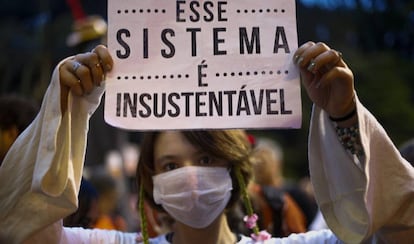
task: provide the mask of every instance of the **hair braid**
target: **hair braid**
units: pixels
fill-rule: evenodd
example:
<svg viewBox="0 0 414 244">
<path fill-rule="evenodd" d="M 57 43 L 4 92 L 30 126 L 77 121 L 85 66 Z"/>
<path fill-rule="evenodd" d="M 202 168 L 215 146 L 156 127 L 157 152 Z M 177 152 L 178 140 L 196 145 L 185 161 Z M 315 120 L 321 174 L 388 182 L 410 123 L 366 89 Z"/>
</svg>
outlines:
<svg viewBox="0 0 414 244">
<path fill-rule="evenodd" d="M 243 201 L 243 203 L 247 212 L 247 215 L 250 216 L 254 215 L 254 211 L 249 197 L 247 191 L 247 187 L 242 175 L 241 170 L 240 172 L 240 167 L 236 166 L 234 168 L 237 179 L 240 189 L 241 196 Z M 258 235 L 259 234 L 259 230 L 257 225 L 252 228 L 254 234 Z"/>
<path fill-rule="evenodd" d="M 145 215 L 144 202 L 144 188 L 142 183 L 141 181 L 139 192 L 139 210 L 141 222 L 141 231 L 143 239 L 144 244 L 149 244 L 149 239 L 147 227 L 147 220 Z"/>
</svg>

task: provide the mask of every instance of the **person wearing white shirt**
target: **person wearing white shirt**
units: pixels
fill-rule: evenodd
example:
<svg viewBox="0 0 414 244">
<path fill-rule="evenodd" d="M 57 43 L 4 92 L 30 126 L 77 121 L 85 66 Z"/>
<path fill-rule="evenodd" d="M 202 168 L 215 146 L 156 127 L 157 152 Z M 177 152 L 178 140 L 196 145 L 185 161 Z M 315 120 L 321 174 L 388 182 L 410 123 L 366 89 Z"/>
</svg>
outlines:
<svg viewBox="0 0 414 244">
<path fill-rule="evenodd" d="M 301 73 L 302 83 L 309 97 L 314 102 L 309 135 L 309 168 L 318 204 L 330 229 L 291 235 L 284 239 L 272 238 L 261 242 L 270 243 L 414 243 L 414 169 L 401 156 L 384 130 L 374 117 L 359 101 L 353 86 L 353 74 L 342 58 L 341 54 L 322 43 L 306 42 L 295 51 L 294 61 Z M 143 239 L 137 233 L 62 227 L 62 219 L 76 210 L 78 193 L 82 174 L 88 128 L 88 120 L 99 104 L 105 88 L 103 78 L 114 64 L 106 47 L 99 45 L 91 52 L 77 55 L 61 61 L 54 72 L 40 111 L 33 123 L 20 135 L 7 154 L 0 169 L 0 243 L 135 243 Z M 254 243 L 254 239 L 229 232 L 223 217 L 225 204 L 218 204 L 219 211 L 217 217 L 202 224 L 180 218 L 175 219 L 181 224 L 173 233 L 151 239 L 149 243 L 191 243 L 191 236 L 197 235 L 215 243 Z M 166 172 L 157 171 L 153 178 L 155 185 L 176 174 L 188 175 L 187 169 L 193 169 L 194 161 L 190 166 L 176 164 Z M 182 141 L 181 146 L 188 144 L 187 139 L 181 140 L 180 133 L 163 132 L 158 143 L 169 141 L 171 136 Z M 176 214 L 168 201 L 161 200 L 165 195 L 158 193 L 153 197 L 167 212 Z M 218 170 L 223 176 L 227 180 L 229 171 Z M 204 168 L 197 175 L 209 174 Z"/>
</svg>

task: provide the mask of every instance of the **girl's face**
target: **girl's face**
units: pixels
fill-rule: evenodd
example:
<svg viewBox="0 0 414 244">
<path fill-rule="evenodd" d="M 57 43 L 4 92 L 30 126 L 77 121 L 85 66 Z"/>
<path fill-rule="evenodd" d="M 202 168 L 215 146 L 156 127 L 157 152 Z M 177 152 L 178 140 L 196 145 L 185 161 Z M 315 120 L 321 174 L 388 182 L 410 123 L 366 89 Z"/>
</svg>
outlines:
<svg viewBox="0 0 414 244">
<path fill-rule="evenodd" d="M 178 131 L 168 131 L 160 133 L 154 145 L 154 157 L 155 173 L 157 174 L 169 171 L 186 166 L 229 167 L 229 163 L 221 159 L 216 158 L 203 151 L 203 150 L 193 145 Z"/>
</svg>

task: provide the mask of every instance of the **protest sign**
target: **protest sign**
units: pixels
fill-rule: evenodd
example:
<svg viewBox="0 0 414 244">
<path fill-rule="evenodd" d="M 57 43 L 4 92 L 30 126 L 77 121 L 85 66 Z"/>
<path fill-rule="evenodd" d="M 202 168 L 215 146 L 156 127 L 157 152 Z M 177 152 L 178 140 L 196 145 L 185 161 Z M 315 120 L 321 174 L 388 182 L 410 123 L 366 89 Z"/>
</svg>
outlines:
<svg viewBox="0 0 414 244">
<path fill-rule="evenodd" d="M 114 60 L 113 70 L 107 75 L 105 102 L 105 120 L 111 125 L 122 128 L 136 130 L 244 128 L 299 128 L 301 124 L 301 104 L 299 74 L 292 61 L 292 55 L 297 47 L 295 0 L 239 0 L 235 1 L 143 0 L 108 0 L 108 47 Z"/>
</svg>

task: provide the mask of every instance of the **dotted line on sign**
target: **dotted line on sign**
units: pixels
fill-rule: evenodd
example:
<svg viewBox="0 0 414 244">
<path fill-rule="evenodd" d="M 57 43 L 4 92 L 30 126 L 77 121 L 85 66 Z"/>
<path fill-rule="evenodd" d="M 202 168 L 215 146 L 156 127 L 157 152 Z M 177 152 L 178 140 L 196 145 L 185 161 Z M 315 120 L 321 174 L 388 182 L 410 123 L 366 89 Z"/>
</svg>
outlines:
<svg viewBox="0 0 414 244">
<path fill-rule="evenodd" d="M 269 75 L 286 75 L 290 72 L 287 70 L 283 70 L 285 71 L 280 70 L 274 71 L 272 70 L 266 71 L 262 70 L 264 71 L 249 71 L 241 72 L 243 71 L 235 72 L 230 72 L 216 73 L 215 76 L 218 77 L 232 77 L 239 76 L 237 77 L 248 76 L 257 76 L 262 75 L 260 76 Z M 167 75 L 165 74 L 163 75 L 146 75 L 134 76 L 136 75 L 130 76 L 117 76 L 118 81 L 119 80 L 123 79 L 124 80 L 154 80 L 175 79 L 187 79 L 191 76 L 188 74 L 171 74 Z"/>
<path fill-rule="evenodd" d="M 137 14 L 137 13 L 141 14 L 148 13 L 148 14 L 153 13 L 162 13 L 162 14 L 166 13 L 166 10 L 164 9 L 125 9 L 123 10 L 117 10 L 117 13 L 120 14 Z"/>
<path fill-rule="evenodd" d="M 285 9 L 272 9 L 266 8 L 268 9 L 237 9 L 236 12 L 239 13 L 270 13 L 284 13 L 286 12 Z"/>
<path fill-rule="evenodd" d="M 284 74 L 286 75 L 290 72 L 287 70 L 283 71 L 279 70 L 275 71 L 271 70 L 269 71 L 257 71 L 249 72 L 251 71 L 241 72 L 243 71 L 235 72 L 231 72 L 215 73 L 216 77 L 220 77 L 220 76 L 224 77 L 228 77 L 228 76 L 232 77 L 237 76 L 241 77 L 242 76 L 246 76 L 271 75 L 280 75 Z"/>
<path fill-rule="evenodd" d="M 187 79 L 190 77 L 189 74 L 171 74 L 167 75 L 165 74 L 163 75 L 149 75 L 131 76 L 117 76 L 117 79 L 119 80 L 123 79 L 126 80 L 132 79 L 130 80 L 154 80 L 173 79 L 183 79 L 183 78 Z"/>
<path fill-rule="evenodd" d="M 118 15 L 119 14 L 134 14 L 141 13 L 139 14 L 149 13 L 147 14 L 154 13 L 166 13 L 166 9 L 126 9 L 122 10 L 121 9 L 117 10 Z M 244 14 L 251 13 L 284 13 L 287 11 L 284 9 L 272 9 L 268 8 L 266 9 L 237 9 L 236 12 L 239 13 L 246 13 Z"/>
</svg>

